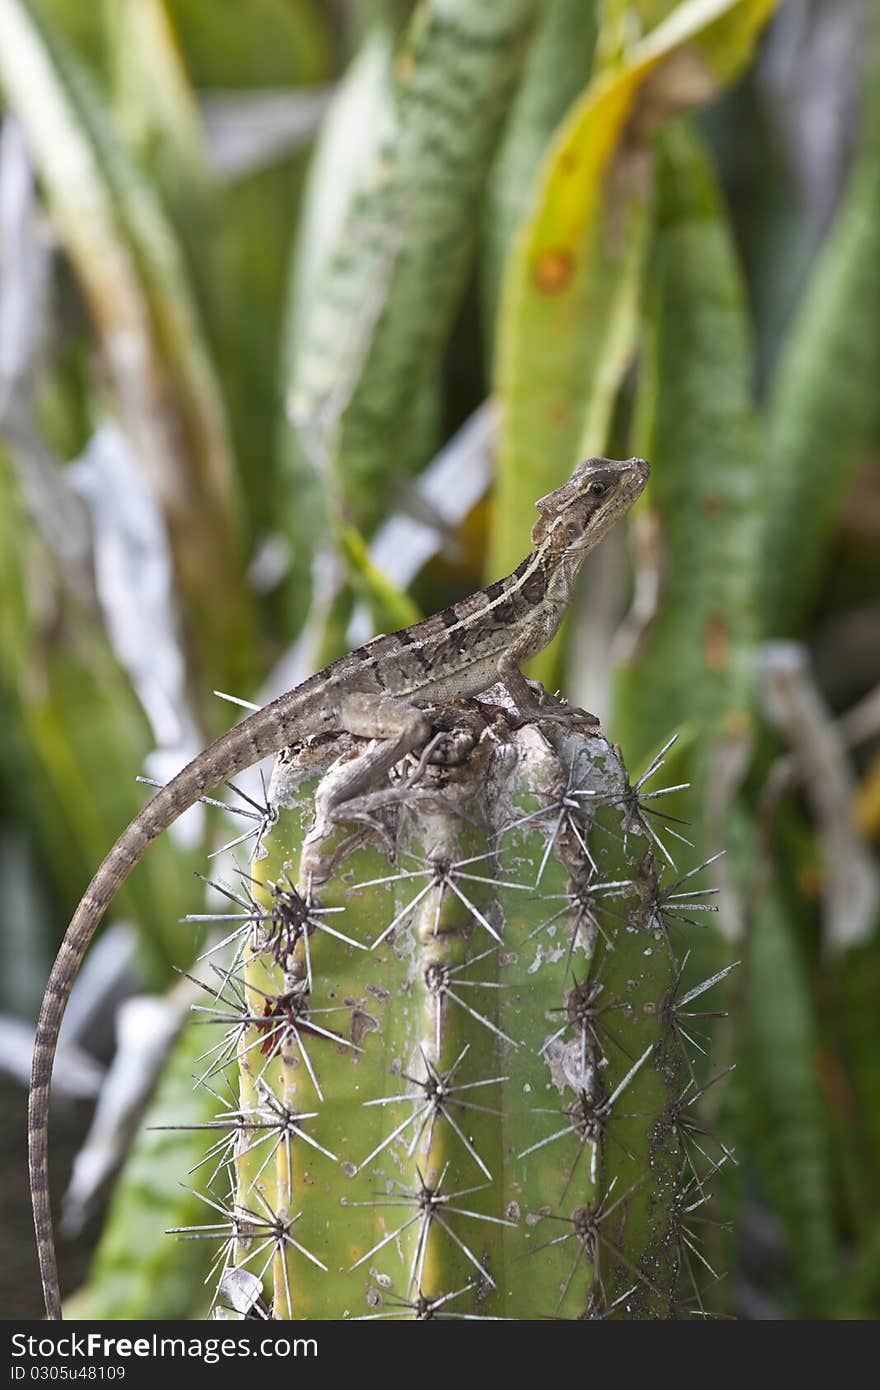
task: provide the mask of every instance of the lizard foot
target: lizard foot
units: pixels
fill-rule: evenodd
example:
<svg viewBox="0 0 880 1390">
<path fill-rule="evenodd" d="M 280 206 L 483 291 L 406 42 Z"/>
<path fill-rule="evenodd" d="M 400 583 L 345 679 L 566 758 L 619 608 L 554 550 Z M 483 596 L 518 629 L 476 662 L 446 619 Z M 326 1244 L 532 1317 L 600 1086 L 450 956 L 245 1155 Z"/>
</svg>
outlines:
<svg viewBox="0 0 880 1390">
<path fill-rule="evenodd" d="M 544 705 L 536 703 L 525 707 L 518 706 L 517 710 L 521 723 L 551 721 L 566 724 L 583 723 L 600 728 L 602 723 L 597 716 L 578 707 L 572 706 L 555 707 L 549 708 Z"/>
</svg>

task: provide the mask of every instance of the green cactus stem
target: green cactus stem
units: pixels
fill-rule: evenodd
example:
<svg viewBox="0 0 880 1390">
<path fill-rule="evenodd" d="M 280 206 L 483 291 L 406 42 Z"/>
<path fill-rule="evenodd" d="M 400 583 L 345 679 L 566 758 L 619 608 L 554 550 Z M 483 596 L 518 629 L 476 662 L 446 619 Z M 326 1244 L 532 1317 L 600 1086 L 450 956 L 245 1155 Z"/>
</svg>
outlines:
<svg viewBox="0 0 880 1390">
<path fill-rule="evenodd" d="M 339 825 L 325 815 L 328 792 L 361 743 L 347 736 L 311 741 L 279 758 L 269 792 L 270 811 L 255 858 L 236 891 L 238 946 L 211 1003 L 222 1031 L 215 1067 L 237 1060 L 240 1093 L 218 1117 L 217 1221 L 204 1232 L 218 1239 L 216 1313 L 227 1318 L 248 1315 L 243 1286 L 276 1318 L 669 1318 L 683 1309 L 692 1290 L 679 1294 L 682 1267 L 701 1261 L 692 1222 L 706 1199 L 703 1171 L 728 1156 L 699 1131 L 695 1087 L 683 1046 L 691 1016 L 684 1007 L 713 982 L 681 994 L 678 934 L 692 913 L 712 909 L 692 880 L 674 881 L 657 836 L 614 748 L 591 726 L 553 719 L 521 725 L 504 705 L 458 700 L 429 711 L 437 733 L 427 766 L 402 765 Z"/>
</svg>

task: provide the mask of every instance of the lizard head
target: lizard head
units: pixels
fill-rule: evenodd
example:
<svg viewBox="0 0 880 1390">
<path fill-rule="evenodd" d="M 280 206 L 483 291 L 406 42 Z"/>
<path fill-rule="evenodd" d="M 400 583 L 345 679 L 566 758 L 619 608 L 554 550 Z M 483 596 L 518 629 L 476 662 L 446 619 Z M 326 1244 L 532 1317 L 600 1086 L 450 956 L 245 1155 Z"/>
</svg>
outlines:
<svg viewBox="0 0 880 1390">
<path fill-rule="evenodd" d="M 626 511 L 642 491 L 650 473 L 649 463 L 640 458 L 618 461 L 601 458 L 592 458 L 579 464 L 569 480 L 560 488 L 540 499 L 536 504 L 540 516 L 532 531 L 532 542 L 537 547 L 548 540 L 557 558 L 574 557 L 593 548 L 622 512 Z"/>
</svg>

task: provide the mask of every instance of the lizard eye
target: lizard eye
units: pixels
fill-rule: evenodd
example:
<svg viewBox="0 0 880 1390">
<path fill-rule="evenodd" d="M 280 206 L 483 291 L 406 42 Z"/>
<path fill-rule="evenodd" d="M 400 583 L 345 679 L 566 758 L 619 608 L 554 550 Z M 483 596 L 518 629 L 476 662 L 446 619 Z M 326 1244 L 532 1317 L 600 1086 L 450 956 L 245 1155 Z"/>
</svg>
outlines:
<svg viewBox="0 0 880 1390">
<path fill-rule="evenodd" d="M 588 491 L 590 495 L 597 497 L 602 496 L 607 490 L 607 484 L 597 480 L 595 480 L 589 484 Z"/>
</svg>

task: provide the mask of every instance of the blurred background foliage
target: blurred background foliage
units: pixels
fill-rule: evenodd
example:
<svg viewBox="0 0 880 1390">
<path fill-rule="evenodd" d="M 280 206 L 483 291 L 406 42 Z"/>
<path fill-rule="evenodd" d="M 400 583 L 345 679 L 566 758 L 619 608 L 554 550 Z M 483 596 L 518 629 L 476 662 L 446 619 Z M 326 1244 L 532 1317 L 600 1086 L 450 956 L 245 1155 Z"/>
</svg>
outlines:
<svg viewBox="0 0 880 1390">
<path fill-rule="evenodd" d="M 380 0 L 0 0 L 0 937 L 6 1114 L 2 1186 L 4 1315 L 36 1316 L 39 1303 L 26 1199 L 23 1111 L 29 1032 L 52 956 L 84 882 L 144 797 L 135 776 L 165 777 L 230 720 L 213 690 L 264 700 L 374 633 L 402 625 L 512 568 L 525 552 L 535 502 L 588 454 L 646 455 L 655 470 L 627 534 L 612 534 L 588 566 L 581 602 L 532 673 L 600 715 L 634 776 L 675 733 L 666 764 L 682 821 L 656 824 L 681 873 L 710 858 L 720 913 L 694 923 L 683 986 L 729 966 L 724 1015 L 692 1019 L 705 1066 L 689 1104 L 732 1153 L 717 1173 L 704 1250 L 707 1312 L 751 1318 L 874 1318 L 880 1310 L 880 954 L 877 936 L 880 813 L 880 6 L 873 0 Z M 97 1092 L 109 1118 L 87 1152 L 103 1158 L 68 1194 L 62 1283 L 90 1272 L 70 1311 L 139 1318 L 199 1315 L 205 1250 L 161 1235 L 193 1218 L 185 1170 L 200 1161 L 193 1137 L 134 1125 L 145 1095 L 152 1126 L 198 1118 L 196 1029 L 177 1034 L 189 1003 L 182 977 L 200 945 L 178 919 L 201 903 L 205 848 L 230 837 L 220 820 L 191 812 L 133 875 L 78 990 L 59 1063 L 54 1179 L 62 1185 Z M 163 1001 L 165 1042 L 155 1057 L 136 1033 L 104 1078 L 119 1000 L 148 989 Z M 108 1176 L 129 1148 L 108 1212 Z"/>
</svg>

